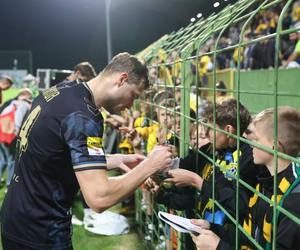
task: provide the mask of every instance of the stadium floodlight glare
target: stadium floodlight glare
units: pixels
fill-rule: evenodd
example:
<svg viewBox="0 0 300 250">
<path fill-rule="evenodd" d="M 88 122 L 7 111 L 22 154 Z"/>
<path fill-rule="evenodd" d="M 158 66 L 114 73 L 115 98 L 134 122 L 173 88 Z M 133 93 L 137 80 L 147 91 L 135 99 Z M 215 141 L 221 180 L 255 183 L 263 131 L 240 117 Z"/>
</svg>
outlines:
<svg viewBox="0 0 300 250">
<path fill-rule="evenodd" d="M 215 8 L 219 7 L 220 3 L 219 2 L 215 2 L 213 5 Z"/>
<path fill-rule="evenodd" d="M 201 18 L 202 17 L 202 13 L 198 13 L 197 16 L 197 18 Z"/>
<path fill-rule="evenodd" d="M 190 19 L 191 22 L 195 22 L 196 21 L 196 17 L 195 19 L 194 17 Z"/>
</svg>

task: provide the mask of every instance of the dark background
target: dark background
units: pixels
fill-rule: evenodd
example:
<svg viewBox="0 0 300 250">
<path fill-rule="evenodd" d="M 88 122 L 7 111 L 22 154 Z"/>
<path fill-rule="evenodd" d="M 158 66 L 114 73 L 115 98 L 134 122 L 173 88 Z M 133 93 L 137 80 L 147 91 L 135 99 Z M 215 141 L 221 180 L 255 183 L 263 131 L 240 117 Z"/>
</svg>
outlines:
<svg viewBox="0 0 300 250">
<path fill-rule="evenodd" d="M 37 68 L 72 69 L 78 62 L 87 60 L 92 63 L 97 71 L 101 70 L 107 61 L 105 22 L 105 0 L 1 0 L 0 7 L 0 53 L 0 61 L 5 61 L 5 66 L 0 64 L 0 68 L 13 68 L 13 60 L 2 51 L 13 50 L 31 50 L 33 55 L 33 74 Z M 196 16 L 200 11 L 205 16 L 218 11 L 235 0 L 221 1 L 218 8 L 213 7 L 214 0 L 111 0 L 111 27 L 112 49 L 113 55 L 125 51 L 135 54 L 164 35 L 185 26 L 190 22 L 190 18 Z M 19 68 L 23 67 L 19 63 Z"/>
</svg>

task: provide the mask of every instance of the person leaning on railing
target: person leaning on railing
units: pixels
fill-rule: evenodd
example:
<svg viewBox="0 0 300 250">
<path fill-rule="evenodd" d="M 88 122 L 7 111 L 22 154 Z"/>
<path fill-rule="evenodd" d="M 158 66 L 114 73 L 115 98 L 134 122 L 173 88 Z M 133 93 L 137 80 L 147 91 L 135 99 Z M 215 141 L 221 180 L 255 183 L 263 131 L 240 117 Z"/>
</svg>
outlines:
<svg viewBox="0 0 300 250">
<path fill-rule="evenodd" d="M 299 205 L 300 199 L 300 169 L 299 164 L 281 157 L 278 158 L 277 179 L 277 204 L 299 219 L 300 217 L 300 209 Z M 249 213 L 246 217 L 243 226 L 245 230 L 259 245 L 265 249 L 271 249 L 273 241 L 273 206 L 260 197 L 255 192 L 249 201 Z M 300 139 L 298 135 L 300 134 L 300 112 L 292 107 L 278 107 L 278 133 L 277 148 L 279 152 L 287 154 L 293 157 L 297 157 L 300 150 Z M 266 166 L 268 172 L 261 172 L 258 176 L 258 183 L 255 189 L 269 199 L 273 201 L 274 193 L 274 181 L 276 158 L 270 153 L 255 147 L 253 150 L 254 163 Z M 300 242 L 300 225 L 282 213 L 278 211 L 275 219 L 277 231 L 276 236 L 276 249 L 298 249 Z M 253 122 L 253 140 L 260 145 L 274 150 L 274 116 L 275 110 L 271 108 L 263 111 L 257 115 Z M 228 242 L 226 238 L 220 238 L 209 229 L 209 222 L 202 220 L 195 220 L 195 224 L 203 226 L 199 236 L 193 236 L 194 241 L 198 249 L 233 249 L 233 245 Z M 243 249 L 256 249 L 246 236 L 240 233 L 240 243 Z"/>
<path fill-rule="evenodd" d="M 213 214 L 213 198 L 217 201 L 234 217 L 236 212 L 236 184 L 235 180 L 238 167 L 241 179 L 253 187 L 257 185 L 257 180 L 256 176 L 259 170 L 253 163 L 252 150 L 248 144 L 241 142 L 239 152 L 237 149 L 237 140 L 228 134 L 220 131 L 216 131 L 216 161 L 217 165 L 215 169 L 215 197 L 212 196 L 213 188 L 213 168 L 212 163 L 199 153 L 198 158 L 198 164 L 199 174 L 191 171 L 187 170 L 187 166 L 183 166 L 184 161 L 188 165 L 187 159 L 180 159 L 180 168 L 168 171 L 169 177 L 163 181 L 171 183 L 177 186 L 193 186 L 201 190 L 199 212 L 203 219 L 209 221 L 213 231 L 218 234 L 221 238 L 225 235 L 230 242 L 234 242 L 234 226 L 229 220 L 223 211 L 216 207 Z M 236 135 L 237 131 L 237 101 L 233 98 L 216 105 L 216 127 L 232 134 Z M 250 191 L 240 185 L 239 196 L 239 222 L 242 223 L 247 214 L 248 201 L 251 195 Z M 250 123 L 251 117 L 247 109 L 240 103 L 240 132 L 242 135 Z M 214 139 L 213 126 L 213 114 L 211 108 L 205 112 L 209 127 L 206 132 L 210 143 L 208 146 L 212 147 Z M 153 181 L 147 179 L 147 183 L 150 189 L 158 190 Z M 206 149 L 206 153 L 211 151 Z"/>
</svg>

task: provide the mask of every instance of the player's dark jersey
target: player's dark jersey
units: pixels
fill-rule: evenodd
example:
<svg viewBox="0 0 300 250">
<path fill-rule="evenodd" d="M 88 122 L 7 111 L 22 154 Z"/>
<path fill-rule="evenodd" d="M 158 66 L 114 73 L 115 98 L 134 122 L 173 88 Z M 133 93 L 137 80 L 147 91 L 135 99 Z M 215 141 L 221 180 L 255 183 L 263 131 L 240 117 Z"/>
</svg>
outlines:
<svg viewBox="0 0 300 250">
<path fill-rule="evenodd" d="M 2 232 L 7 238 L 38 249 L 56 249 L 71 246 L 71 213 L 70 209 L 75 195 L 80 189 L 75 175 L 75 171 L 82 171 L 92 169 L 106 169 L 106 161 L 102 145 L 103 119 L 94 103 L 92 95 L 87 85 L 83 83 L 66 88 L 59 88 L 55 86 L 47 90 L 34 101 L 31 112 L 22 127 L 19 137 L 18 154 L 16 160 L 15 173 L 2 207 L 1 212 Z"/>
<path fill-rule="evenodd" d="M 61 82 L 55 85 L 58 89 L 72 87 L 74 85 L 79 84 L 84 82 L 79 79 L 74 80 L 76 81 L 71 81 L 66 78 L 67 79 L 65 79 Z"/>
</svg>

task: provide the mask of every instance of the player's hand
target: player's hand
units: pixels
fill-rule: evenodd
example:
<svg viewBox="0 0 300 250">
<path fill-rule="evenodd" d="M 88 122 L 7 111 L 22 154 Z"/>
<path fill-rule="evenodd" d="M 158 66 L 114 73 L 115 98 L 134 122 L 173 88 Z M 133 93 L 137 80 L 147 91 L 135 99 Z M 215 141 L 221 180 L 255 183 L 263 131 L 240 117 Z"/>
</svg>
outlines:
<svg viewBox="0 0 300 250">
<path fill-rule="evenodd" d="M 137 154 L 121 155 L 123 154 L 114 154 L 116 155 L 111 155 L 107 157 L 107 165 L 109 170 L 115 169 L 118 168 L 124 171 L 124 172 L 128 172 L 133 168 L 136 166 L 145 159 L 145 156 Z"/>
<path fill-rule="evenodd" d="M 162 172 L 168 169 L 171 165 L 172 161 L 171 156 L 172 156 L 170 148 L 168 146 L 156 145 L 150 153 L 147 158 L 147 159 L 154 168 L 155 168 L 156 172 Z"/>
<path fill-rule="evenodd" d="M 204 250 L 202 249 L 209 250 L 216 250 L 218 245 L 220 241 L 220 238 L 214 233 L 210 230 L 203 229 L 199 230 L 199 232 L 200 234 L 198 236 L 192 235 L 192 238 L 197 248 L 197 250 Z"/>
<path fill-rule="evenodd" d="M 125 169 L 129 168 L 129 171 L 133 168 L 135 167 L 141 162 L 146 159 L 146 157 L 142 155 L 138 154 L 130 154 L 126 155 L 121 155 L 122 157 L 122 162 L 119 164 Z"/>
</svg>

